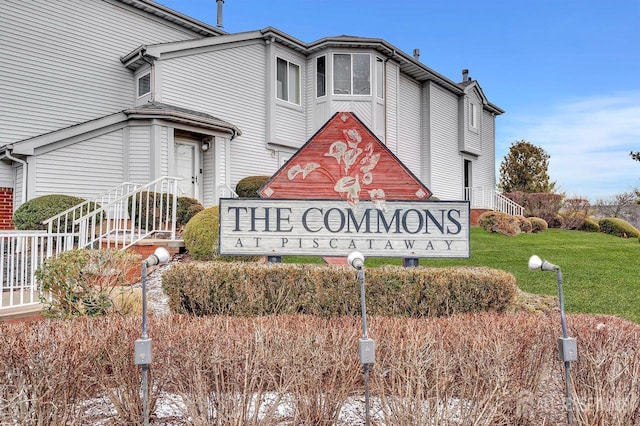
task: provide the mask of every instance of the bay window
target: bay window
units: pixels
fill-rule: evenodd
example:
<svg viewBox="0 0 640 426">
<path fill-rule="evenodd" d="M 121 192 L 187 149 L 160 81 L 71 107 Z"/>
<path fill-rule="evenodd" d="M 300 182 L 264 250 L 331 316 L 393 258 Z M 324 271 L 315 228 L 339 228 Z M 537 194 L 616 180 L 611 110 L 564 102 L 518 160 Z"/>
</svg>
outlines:
<svg viewBox="0 0 640 426">
<path fill-rule="evenodd" d="M 333 93 L 339 95 L 371 95 L 371 67 L 369 54 L 341 54 L 333 54 Z"/>
</svg>

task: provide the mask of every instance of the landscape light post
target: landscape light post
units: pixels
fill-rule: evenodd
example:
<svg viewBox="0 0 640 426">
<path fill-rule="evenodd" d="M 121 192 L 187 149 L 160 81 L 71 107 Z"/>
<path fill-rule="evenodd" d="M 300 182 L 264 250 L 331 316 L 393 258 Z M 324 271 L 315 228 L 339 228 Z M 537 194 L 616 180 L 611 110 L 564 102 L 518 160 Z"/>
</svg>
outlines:
<svg viewBox="0 0 640 426">
<path fill-rule="evenodd" d="M 573 421 L 572 404 L 570 376 L 570 362 L 578 360 L 577 351 L 577 343 L 575 338 L 568 337 L 564 304 L 562 281 L 562 275 L 560 267 L 543 260 L 534 254 L 529 260 L 528 265 L 531 270 L 554 271 L 556 272 L 559 300 L 561 318 L 562 336 L 557 343 L 559 360 L 564 361 L 565 372 L 566 394 L 567 418 L 568 424 L 571 425 Z"/>
<path fill-rule="evenodd" d="M 371 365 L 375 363 L 375 342 L 368 337 L 367 328 L 365 291 L 364 272 L 364 256 L 359 252 L 351 252 L 347 259 L 349 264 L 358 271 L 358 277 L 360 284 L 362 323 L 363 336 L 359 341 L 359 356 L 360 360 L 363 365 L 364 373 L 365 407 L 365 425 L 370 426 L 370 414 L 369 391 L 368 380 L 369 382 L 369 373 Z"/>
<path fill-rule="evenodd" d="M 142 369 L 143 416 L 143 422 L 144 426 L 149 426 L 149 409 L 148 405 L 149 393 L 148 373 L 152 358 L 152 342 L 148 335 L 147 328 L 147 267 L 160 264 L 164 264 L 168 262 L 170 256 L 168 251 L 163 247 L 158 247 L 155 252 L 142 262 L 141 269 L 142 293 L 142 334 L 140 338 L 135 341 L 134 350 L 134 359 L 136 365 L 141 365 Z"/>
</svg>

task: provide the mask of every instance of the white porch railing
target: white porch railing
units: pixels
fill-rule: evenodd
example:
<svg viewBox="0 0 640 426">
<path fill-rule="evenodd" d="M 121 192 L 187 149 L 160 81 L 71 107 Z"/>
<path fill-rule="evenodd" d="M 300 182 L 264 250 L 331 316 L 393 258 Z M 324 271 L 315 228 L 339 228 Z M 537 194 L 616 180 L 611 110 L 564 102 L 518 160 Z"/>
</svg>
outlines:
<svg viewBox="0 0 640 426">
<path fill-rule="evenodd" d="M 466 187 L 464 190 L 464 199 L 470 201 L 470 207 L 480 209 L 489 209 L 513 215 L 523 215 L 525 208 L 504 196 L 499 192 L 493 189 L 480 187 Z"/>
<path fill-rule="evenodd" d="M 171 240 L 175 240 L 176 234 L 176 219 L 178 184 L 180 178 L 168 177 L 163 177 L 144 185 L 140 185 L 131 191 L 125 193 L 79 218 L 74 221 L 74 230 L 77 226 L 79 236 L 78 247 L 102 247 L 120 249 L 127 248 L 144 238 L 160 234 Z"/>
<path fill-rule="evenodd" d="M 236 192 L 226 184 L 223 184 L 218 186 L 219 199 L 220 198 L 238 198 L 238 196 Z"/>
<path fill-rule="evenodd" d="M 54 256 L 63 251 L 71 244 L 67 243 L 67 239 L 73 240 L 73 234 L 51 234 L 46 231 L 1 231 L 0 236 L 0 282 L 1 287 L 0 296 L 0 312 L 9 308 L 38 304 L 43 294 L 40 286 L 35 277 L 35 273 L 39 266 L 49 257 Z"/>
<path fill-rule="evenodd" d="M 36 270 L 46 259 L 68 250 L 86 247 L 123 249 L 131 246 L 141 239 L 163 233 L 165 237 L 175 241 L 178 185 L 179 178 L 164 177 L 145 185 L 125 183 L 89 201 L 84 202 L 44 222 L 48 230 L 36 231 L 0 231 L 0 314 L 10 308 L 23 307 L 38 304 L 43 293 L 35 275 Z"/>
</svg>

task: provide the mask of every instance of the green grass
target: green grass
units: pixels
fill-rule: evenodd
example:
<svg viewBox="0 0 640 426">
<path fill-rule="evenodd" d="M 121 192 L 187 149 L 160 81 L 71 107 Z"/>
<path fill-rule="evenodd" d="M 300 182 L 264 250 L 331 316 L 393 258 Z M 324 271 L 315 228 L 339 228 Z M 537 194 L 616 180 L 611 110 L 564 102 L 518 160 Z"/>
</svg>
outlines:
<svg viewBox="0 0 640 426">
<path fill-rule="evenodd" d="M 605 234 L 550 229 L 538 234 L 523 234 L 513 237 L 489 233 L 478 227 L 471 227 L 471 256 L 467 259 L 420 259 L 420 265 L 437 267 L 456 266 L 484 266 L 504 270 L 514 274 L 521 289 L 527 293 L 557 295 L 556 273 L 528 270 L 528 258 L 534 254 L 561 267 L 566 311 L 570 313 L 614 314 L 640 324 L 640 244 L 637 238 L 625 239 Z M 368 258 L 365 263 L 368 268 L 386 264 L 401 265 L 401 260 L 397 258 Z M 321 258 L 299 257 L 288 257 L 285 262 L 321 263 Z"/>
</svg>

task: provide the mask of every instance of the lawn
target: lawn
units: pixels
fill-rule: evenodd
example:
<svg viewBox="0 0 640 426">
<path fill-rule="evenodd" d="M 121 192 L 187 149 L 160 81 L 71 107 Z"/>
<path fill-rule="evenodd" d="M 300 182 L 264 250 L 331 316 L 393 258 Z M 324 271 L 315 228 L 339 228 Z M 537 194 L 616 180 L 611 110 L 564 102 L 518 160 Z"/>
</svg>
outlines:
<svg viewBox="0 0 640 426">
<path fill-rule="evenodd" d="M 467 259 L 420 259 L 420 265 L 437 267 L 454 266 L 485 266 L 508 271 L 516 277 L 519 286 L 523 291 L 536 294 L 557 295 L 557 283 L 555 273 L 529 270 L 527 265 L 529 257 L 534 254 L 560 267 L 562 271 L 566 311 L 570 313 L 591 313 L 616 315 L 640 323 L 640 280 L 639 276 L 640 244 L 638 239 L 625 239 L 599 233 L 550 229 L 538 234 L 523 234 L 513 237 L 487 232 L 478 227 L 471 227 L 471 256 Z M 396 258 L 371 258 L 366 260 L 365 266 L 374 267 L 389 264 L 401 265 L 401 260 Z M 290 262 L 320 262 L 318 258 L 296 258 L 284 258 Z"/>
</svg>

